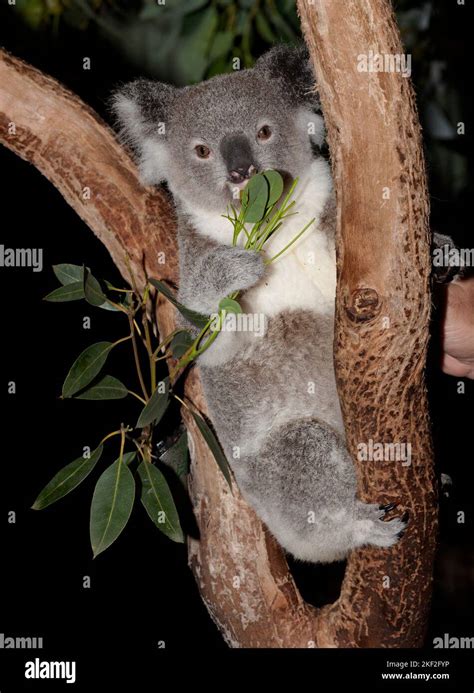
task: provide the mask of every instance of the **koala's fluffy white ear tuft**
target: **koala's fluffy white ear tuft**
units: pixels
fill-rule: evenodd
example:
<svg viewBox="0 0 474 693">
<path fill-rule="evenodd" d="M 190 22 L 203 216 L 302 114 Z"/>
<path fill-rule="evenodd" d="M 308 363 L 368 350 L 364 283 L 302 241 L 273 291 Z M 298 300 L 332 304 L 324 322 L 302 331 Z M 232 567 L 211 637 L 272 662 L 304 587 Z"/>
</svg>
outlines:
<svg viewBox="0 0 474 693">
<path fill-rule="evenodd" d="M 167 179 L 167 174 L 169 157 L 167 142 L 166 123 L 170 107 L 176 95 L 177 89 L 165 84 L 148 80 L 137 80 L 126 85 L 115 92 L 111 99 L 111 109 L 115 116 L 120 139 L 134 150 L 136 156 L 142 182 L 146 184 L 159 184 Z"/>
<path fill-rule="evenodd" d="M 314 145 L 321 147 L 325 141 L 326 133 L 323 117 L 307 107 L 303 106 L 298 109 L 297 116 L 297 122 L 298 126 L 301 130 L 306 132 L 309 138 Z"/>
</svg>

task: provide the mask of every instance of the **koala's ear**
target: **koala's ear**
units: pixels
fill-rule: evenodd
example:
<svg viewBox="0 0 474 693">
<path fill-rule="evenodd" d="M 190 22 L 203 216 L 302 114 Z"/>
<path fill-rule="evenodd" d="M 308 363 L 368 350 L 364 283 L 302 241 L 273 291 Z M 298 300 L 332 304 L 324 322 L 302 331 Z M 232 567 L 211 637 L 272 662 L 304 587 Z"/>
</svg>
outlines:
<svg viewBox="0 0 474 693">
<path fill-rule="evenodd" d="M 305 105 L 317 111 L 321 110 L 320 102 L 315 87 L 315 76 L 311 64 L 307 47 L 303 42 L 295 46 L 284 44 L 277 45 L 264 54 L 256 61 L 254 69 L 265 72 L 269 79 L 279 80 L 285 91 L 297 105 Z"/>
<path fill-rule="evenodd" d="M 296 121 L 299 128 L 308 135 L 311 142 L 317 148 L 321 149 L 326 139 L 326 132 L 323 117 L 317 113 L 313 109 L 303 105 L 298 108 L 297 113 Z"/>
<path fill-rule="evenodd" d="M 170 108 L 177 94 L 177 89 L 169 85 L 150 80 L 140 79 L 125 85 L 113 94 L 110 101 L 111 109 L 115 117 L 120 139 L 126 144 L 132 147 L 136 155 L 142 181 L 147 184 L 157 184 L 166 180 L 169 157 L 167 142 L 167 121 Z"/>
</svg>

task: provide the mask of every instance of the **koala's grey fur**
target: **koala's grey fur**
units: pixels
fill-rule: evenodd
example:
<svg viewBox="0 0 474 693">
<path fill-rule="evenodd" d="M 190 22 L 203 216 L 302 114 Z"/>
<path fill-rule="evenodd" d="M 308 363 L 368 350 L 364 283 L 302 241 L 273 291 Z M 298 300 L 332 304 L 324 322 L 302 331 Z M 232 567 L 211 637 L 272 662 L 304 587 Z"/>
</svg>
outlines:
<svg viewBox="0 0 474 693">
<path fill-rule="evenodd" d="M 180 264 L 180 300 L 190 308 L 208 314 L 216 312 L 219 300 L 235 290 L 242 291 L 241 302 L 246 313 L 265 313 L 266 332 L 262 338 L 247 332 L 222 332 L 200 359 L 201 376 L 212 419 L 241 491 L 282 545 L 297 558 L 315 562 L 329 562 L 343 558 L 351 549 L 369 544 L 387 548 L 395 543 L 406 522 L 398 518 L 383 521 L 387 509 L 357 500 L 355 471 L 346 447 L 333 367 L 335 275 L 334 223 L 335 209 L 328 163 L 317 153 L 324 140 L 324 128 L 309 61 L 304 50 L 279 46 L 270 51 L 251 69 L 216 77 L 197 85 L 179 89 L 142 79 L 118 90 L 113 103 L 124 138 L 135 151 L 145 183 L 167 182 L 175 200 L 178 217 Z M 276 169 L 289 181 L 298 176 L 296 216 L 291 218 L 265 247 L 267 257 L 272 256 L 314 216 L 317 221 L 296 244 L 275 263 L 264 266 L 264 253 L 257 254 L 232 245 L 232 225 L 222 217 L 231 201 L 235 201 L 229 166 L 235 171 Z M 256 134 L 263 125 L 269 125 L 272 135 L 265 143 L 258 140 Z M 208 160 L 197 158 L 195 145 L 205 145 L 212 151 Z"/>
</svg>

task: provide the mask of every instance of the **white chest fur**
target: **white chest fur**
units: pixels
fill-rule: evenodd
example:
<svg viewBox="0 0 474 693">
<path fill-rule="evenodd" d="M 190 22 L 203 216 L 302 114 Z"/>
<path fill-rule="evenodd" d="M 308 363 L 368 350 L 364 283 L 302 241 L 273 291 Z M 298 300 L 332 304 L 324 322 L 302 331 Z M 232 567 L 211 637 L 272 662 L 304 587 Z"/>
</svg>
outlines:
<svg viewBox="0 0 474 693">
<path fill-rule="evenodd" d="M 242 303 L 245 312 L 264 313 L 268 318 L 286 310 L 308 309 L 323 314 L 333 313 L 336 287 L 335 251 L 333 238 L 322 231 L 319 227 L 320 218 L 331 190 L 331 180 L 328 165 L 323 159 L 316 159 L 304 179 L 299 180 L 294 197 L 296 214 L 286 219 L 281 227 L 265 245 L 265 257 L 272 258 L 294 238 L 313 217 L 314 222 L 295 243 L 268 267 L 264 277 L 255 288 L 248 291 Z M 219 215 L 195 212 L 190 214 L 195 229 L 221 243 L 231 244 L 232 228 L 230 222 Z"/>
</svg>

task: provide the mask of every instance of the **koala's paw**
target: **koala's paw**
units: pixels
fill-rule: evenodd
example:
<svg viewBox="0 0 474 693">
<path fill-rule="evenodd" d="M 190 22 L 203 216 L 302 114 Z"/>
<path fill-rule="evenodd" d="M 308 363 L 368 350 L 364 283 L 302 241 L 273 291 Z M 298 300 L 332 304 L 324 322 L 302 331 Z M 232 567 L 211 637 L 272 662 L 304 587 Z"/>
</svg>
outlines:
<svg viewBox="0 0 474 693">
<path fill-rule="evenodd" d="M 451 237 L 435 232 L 433 234 L 433 251 L 432 255 L 433 277 L 437 283 L 448 283 L 452 281 L 457 277 L 461 277 L 466 273 L 466 269 L 460 255 L 457 247 Z"/>
<path fill-rule="evenodd" d="M 236 290 L 242 290 L 250 288 L 256 284 L 262 277 L 265 271 L 264 259 L 261 253 L 238 248 L 234 250 L 232 261 L 232 268 L 233 282 L 235 286 L 231 287 Z"/>
<path fill-rule="evenodd" d="M 389 547 L 394 545 L 403 535 L 407 525 L 408 517 L 408 511 L 399 517 L 388 520 L 384 518 L 395 508 L 395 504 L 389 504 L 384 506 L 380 506 L 375 504 L 367 504 L 357 501 L 356 518 L 354 525 L 353 538 L 355 547 L 363 546 L 368 544 L 381 547 Z"/>
</svg>

